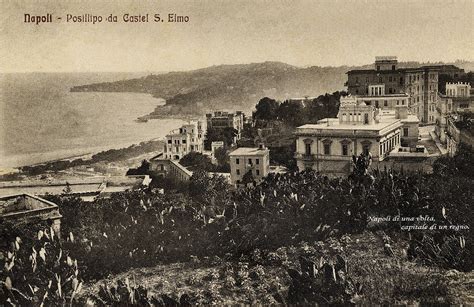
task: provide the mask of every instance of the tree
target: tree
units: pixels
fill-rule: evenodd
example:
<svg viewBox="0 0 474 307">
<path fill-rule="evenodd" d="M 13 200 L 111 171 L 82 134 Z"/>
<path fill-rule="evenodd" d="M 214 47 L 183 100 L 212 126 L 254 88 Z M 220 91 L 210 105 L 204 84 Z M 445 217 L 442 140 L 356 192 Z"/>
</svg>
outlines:
<svg viewBox="0 0 474 307">
<path fill-rule="evenodd" d="M 261 99 L 260 100 L 256 106 L 256 110 L 253 115 L 254 120 L 255 119 L 268 120 L 273 120 L 277 119 L 279 107 L 280 105 L 276 100 L 266 97 L 265 97 Z"/>
<path fill-rule="evenodd" d="M 281 104 L 278 110 L 278 118 L 286 123 L 291 126 L 295 127 L 305 123 L 307 120 L 305 114 L 303 105 L 298 101 L 291 101 L 287 100 Z"/>
<path fill-rule="evenodd" d="M 221 172 L 230 172 L 230 167 L 229 162 L 230 160 L 228 152 L 226 148 L 224 147 L 220 147 L 222 148 L 217 148 L 214 153 L 214 155 L 217 161 L 220 173 Z"/>
<path fill-rule="evenodd" d="M 251 171 L 250 169 L 247 173 L 246 172 L 242 178 L 242 183 L 246 185 L 249 183 L 253 183 L 255 181 Z"/>
<path fill-rule="evenodd" d="M 211 149 L 211 143 L 214 141 L 223 141 L 226 146 L 231 146 L 234 142 L 234 138 L 237 136 L 238 132 L 235 128 L 230 127 L 226 127 L 222 129 L 218 128 L 208 128 L 206 134 L 206 138 L 204 144 L 206 149 L 209 150 Z"/>
<path fill-rule="evenodd" d="M 215 171 L 215 167 L 212 163 L 211 159 L 207 156 L 197 152 L 190 152 L 182 158 L 181 157 L 180 164 L 182 165 L 189 168 L 191 170 L 200 170 L 210 172 Z"/>
</svg>

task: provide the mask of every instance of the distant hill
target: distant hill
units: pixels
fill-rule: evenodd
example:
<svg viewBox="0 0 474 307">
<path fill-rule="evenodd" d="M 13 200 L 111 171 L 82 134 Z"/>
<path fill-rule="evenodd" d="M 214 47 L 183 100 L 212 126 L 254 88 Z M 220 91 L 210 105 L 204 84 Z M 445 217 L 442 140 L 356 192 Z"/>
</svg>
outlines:
<svg viewBox="0 0 474 307">
<path fill-rule="evenodd" d="M 172 72 L 161 74 L 153 74 L 140 78 L 110 82 L 92 84 L 72 87 L 70 91 L 121 92 L 149 93 L 155 97 L 166 99 L 166 105 L 157 107 L 150 117 L 190 115 L 200 115 L 212 110 L 238 110 L 249 111 L 253 109 L 259 99 L 266 96 L 281 100 L 292 97 L 316 96 L 344 89 L 344 85 L 347 70 L 367 67 L 371 65 L 359 67 L 342 66 L 338 67 L 320 67 L 316 66 L 304 68 L 297 67 L 279 62 L 265 62 L 259 63 L 232 65 L 221 65 L 185 72 Z M 460 67 L 473 68 L 473 62 L 455 62 Z M 417 66 L 421 64 L 414 62 L 399 63 L 401 67 Z"/>
</svg>

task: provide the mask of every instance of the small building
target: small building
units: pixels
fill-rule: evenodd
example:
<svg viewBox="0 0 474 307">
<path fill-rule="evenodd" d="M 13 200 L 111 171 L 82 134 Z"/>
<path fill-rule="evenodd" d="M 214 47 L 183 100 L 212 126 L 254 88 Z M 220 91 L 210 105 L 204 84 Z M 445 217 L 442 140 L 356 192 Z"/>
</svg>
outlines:
<svg viewBox="0 0 474 307">
<path fill-rule="evenodd" d="M 462 82 L 452 83 L 448 82 L 447 84 L 446 82 L 446 95 L 449 97 L 469 97 L 470 95 L 471 85 L 467 82 Z"/>
<path fill-rule="evenodd" d="M 262 179 L 268 175 L 270 169 L 269 150 L 261 144 L 258 148 L 242 147 L 235 150 L 230 153 L 231 182 L 237 186 L 250 184 L 257 185 Z"/>
<path fill-rule="evenodd" d="M 41 221 L 48 221 L 58 236 L 60 235 L 60 227 L 62 215 L 60 214 L 58 206 L 54 203 L 39 197 L 28 194 L 17 194 L 15 195 L 0 197 L 0 218 L 6 220 L 13 222 L 15 224 L 24 224 L 33 223 Z"/>
<path fill-rule="evenodd" d="M 449 83 L 449 81 L 446 85 L 446 97 L 450 98 L 452 102 L 451 112 L 474 112 L 474 96 L 470 94 L 472 91 L 470 83 L 466 82 Z"/>
<path fill-rule="evenodd" d="M 202 153 L 203 149 L 204 132 L 201 121 L 197 121 L 197 122 L 185 124 L 180 128 L 171 131 L 166 137 L 164 149 L 164 154 L 166 159 L 179 160 L 188 153 L 193 152 L 197 152 Z"/>
<path fill-rule="evenodd" d="M 164 158 L 161 153 L 150 160 L 150 171 L 152 175 L 176 179 L 176 180 L 181 181 L 187 181 L 192 177 L 193 172 L 189 170 L 185 167 L 181 165 L 178 161 Z"/>
<path fill-rule="evenodd" d="M 241 135 L 245 119 L 244 113 L 240 111 L 236 111 L 235 113 L 232 113 L 220 111 L 215 112 L 206 114 L 207 129 L 217 129 L 234 128 L 237 132 L 236 136 L 233 143 L 236 143 L 236 141 L 241 139 Z"/>
</svg>

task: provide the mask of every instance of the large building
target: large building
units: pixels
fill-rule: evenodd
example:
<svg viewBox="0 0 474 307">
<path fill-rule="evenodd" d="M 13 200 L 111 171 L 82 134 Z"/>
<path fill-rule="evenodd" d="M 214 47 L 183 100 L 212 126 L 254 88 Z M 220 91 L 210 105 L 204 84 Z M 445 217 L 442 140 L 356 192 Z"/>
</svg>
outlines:
<svg viewBox="0 0 474 307">
<path fill-rule="evenodd" d="M 244 147 L 238 148 L 230 153 L 231 182 L 237 186 L 252 184 L 256 185 L 265 177 L 268 175 L 270 169 L 269 150 L 262 145 L 257 148 Z"/>
<path fill-rule="evenodd" d="M 245 118 L 243 113 L 240 111 L 233 113 L 224 112 L 220 111 L 217 111 L 213 113 L 206 114 L 207 129 L 218 129 L 233 128 L 238 132 L 234 140 L 234 143 L 241 138 L 241 135 L 243 128 Z"/>
<path fill-rule="evenodd" d="M 367 103 L 367 97 L 350 96 L 342 99 L 339 111 L 338 118 L 328 118 L 321 120 L 316 124 L 307 124 L 296 128 L 296 155 L 298 170 L 312 169 L 324 174 L 338 176 L 348 174 L 351 170 L 352 156 L 361 154 L 370 155 L 374 161 L 383 161 L 393 150 L 401 147 L 402 142 L 409 146 L 415 146 L 418 135 L 418 118 L 408 113 L 408 106 L 400 104 L 406 97 L 402 96 L 398 99 L 399 105 L 392 101 L 395 105 L 394 109 L 383 110 L 372 104 Z M 380 97 L 390 97 L 388 96 L 376 96 Z"/>
<path fill-rule="evenodd" d="M 436 117 L 436 108 L 438 88 L 438 77 L 439 73 L 453 74 L 457 71 L 461 74 L 463 70 L 451 65 L 439 65 L 423 66 L 412 68 L 398 68 L 397 56 L 386 56 L 384 57 L 376 57 L 373 69 L 352 70 L 347 72 L 348 76 L 348 80 L 346 84 L 349 94 L 355 95 L 400 94 L 409 94 L 409 109 L 415 111 L 422 123 L 435 123 Z"/>
<path fill-rule="evenodd" d="M 199 120 L 197 122 L 185 124 L 181 128 L 171 131 L 166 137 L 166 141 L 164 148 L 164 155 L 165 159 L 180 160 L 182 157 L 191 152 L 197 152 L 202 153 L 203 149 L 203 139 L 205 131 L 203 129 L 202 124 Z"/>
</svg>

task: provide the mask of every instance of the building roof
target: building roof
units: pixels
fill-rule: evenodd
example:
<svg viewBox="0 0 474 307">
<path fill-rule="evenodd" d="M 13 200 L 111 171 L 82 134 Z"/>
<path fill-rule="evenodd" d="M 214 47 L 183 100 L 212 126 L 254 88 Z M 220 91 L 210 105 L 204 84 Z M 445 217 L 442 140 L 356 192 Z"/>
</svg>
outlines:
<svg viewBox="0 0 474 307">
<path fill-rule="evenodd" d="M 17 194 L 8 196 L 0 197 L 0 216 L 7 218 L 13 218 L 25 216 L 30 216 L 33 214 L 48 214 L 48 217 L 55 218 L 60 218 L 58 206 L 54 203 L 39 197 L 28 194 Z"/>
<path fill-rule="evenodd" d="M 265 148 L 264 149 L 256 148 L 244 147 L 240 147 L 233 151 L 228 155 L 233 156 L 242 156 L 249 155 L 247 156 L 260 155 L 265 155 L 269 153 L 269 149 Z"/>
<path fill-rule="evenodd" d="M 381 117 L 378 123 L 368 124 L 363 124 L 341 123 L 332 119 L 325 119 L 324 118 L 325 122 L 320 124 L 307 124 L 297 127 L 297 133 L 304 133 L 304 130 L 333 130 L 331 131 L 344 130 L 373 131 L 380 131 L 391 126 L 401 125 L 401 120 L 397 119 L 393 116 L 381 116 Z M 329 126 L 326 121 L 326 120 L 329 120 Z"/>
<path fill-rule="evenodd" d="M 413 72 L 426 70 L 437 70 L 446 71 L 450 70 L 455 71 L 464 71 L 464 70 L 454 65 L 426 65 L 424 66 L 408 68 L 398 68 L 395 70 L 386 70 L 364 69 L 356 69 L 346 72 L 347 74 L 356 73 L 378 73 L 382 74 L 395 73 Z"/>
<path fill-rule="evenodd" d="M 379 99 L 390 98 L 407 98 L 411 97 L 407 94 L 405 93 L 400 93 L 396 94 L 386 94 L 378 96 L 364 95 L 358 95 L 352 96 L 350 95 L 346 97 L 355 97 L 363 99 L 368 99 L 368 98 L 376 100 L 376 99 L 381 100 Z"/>
</svg>

